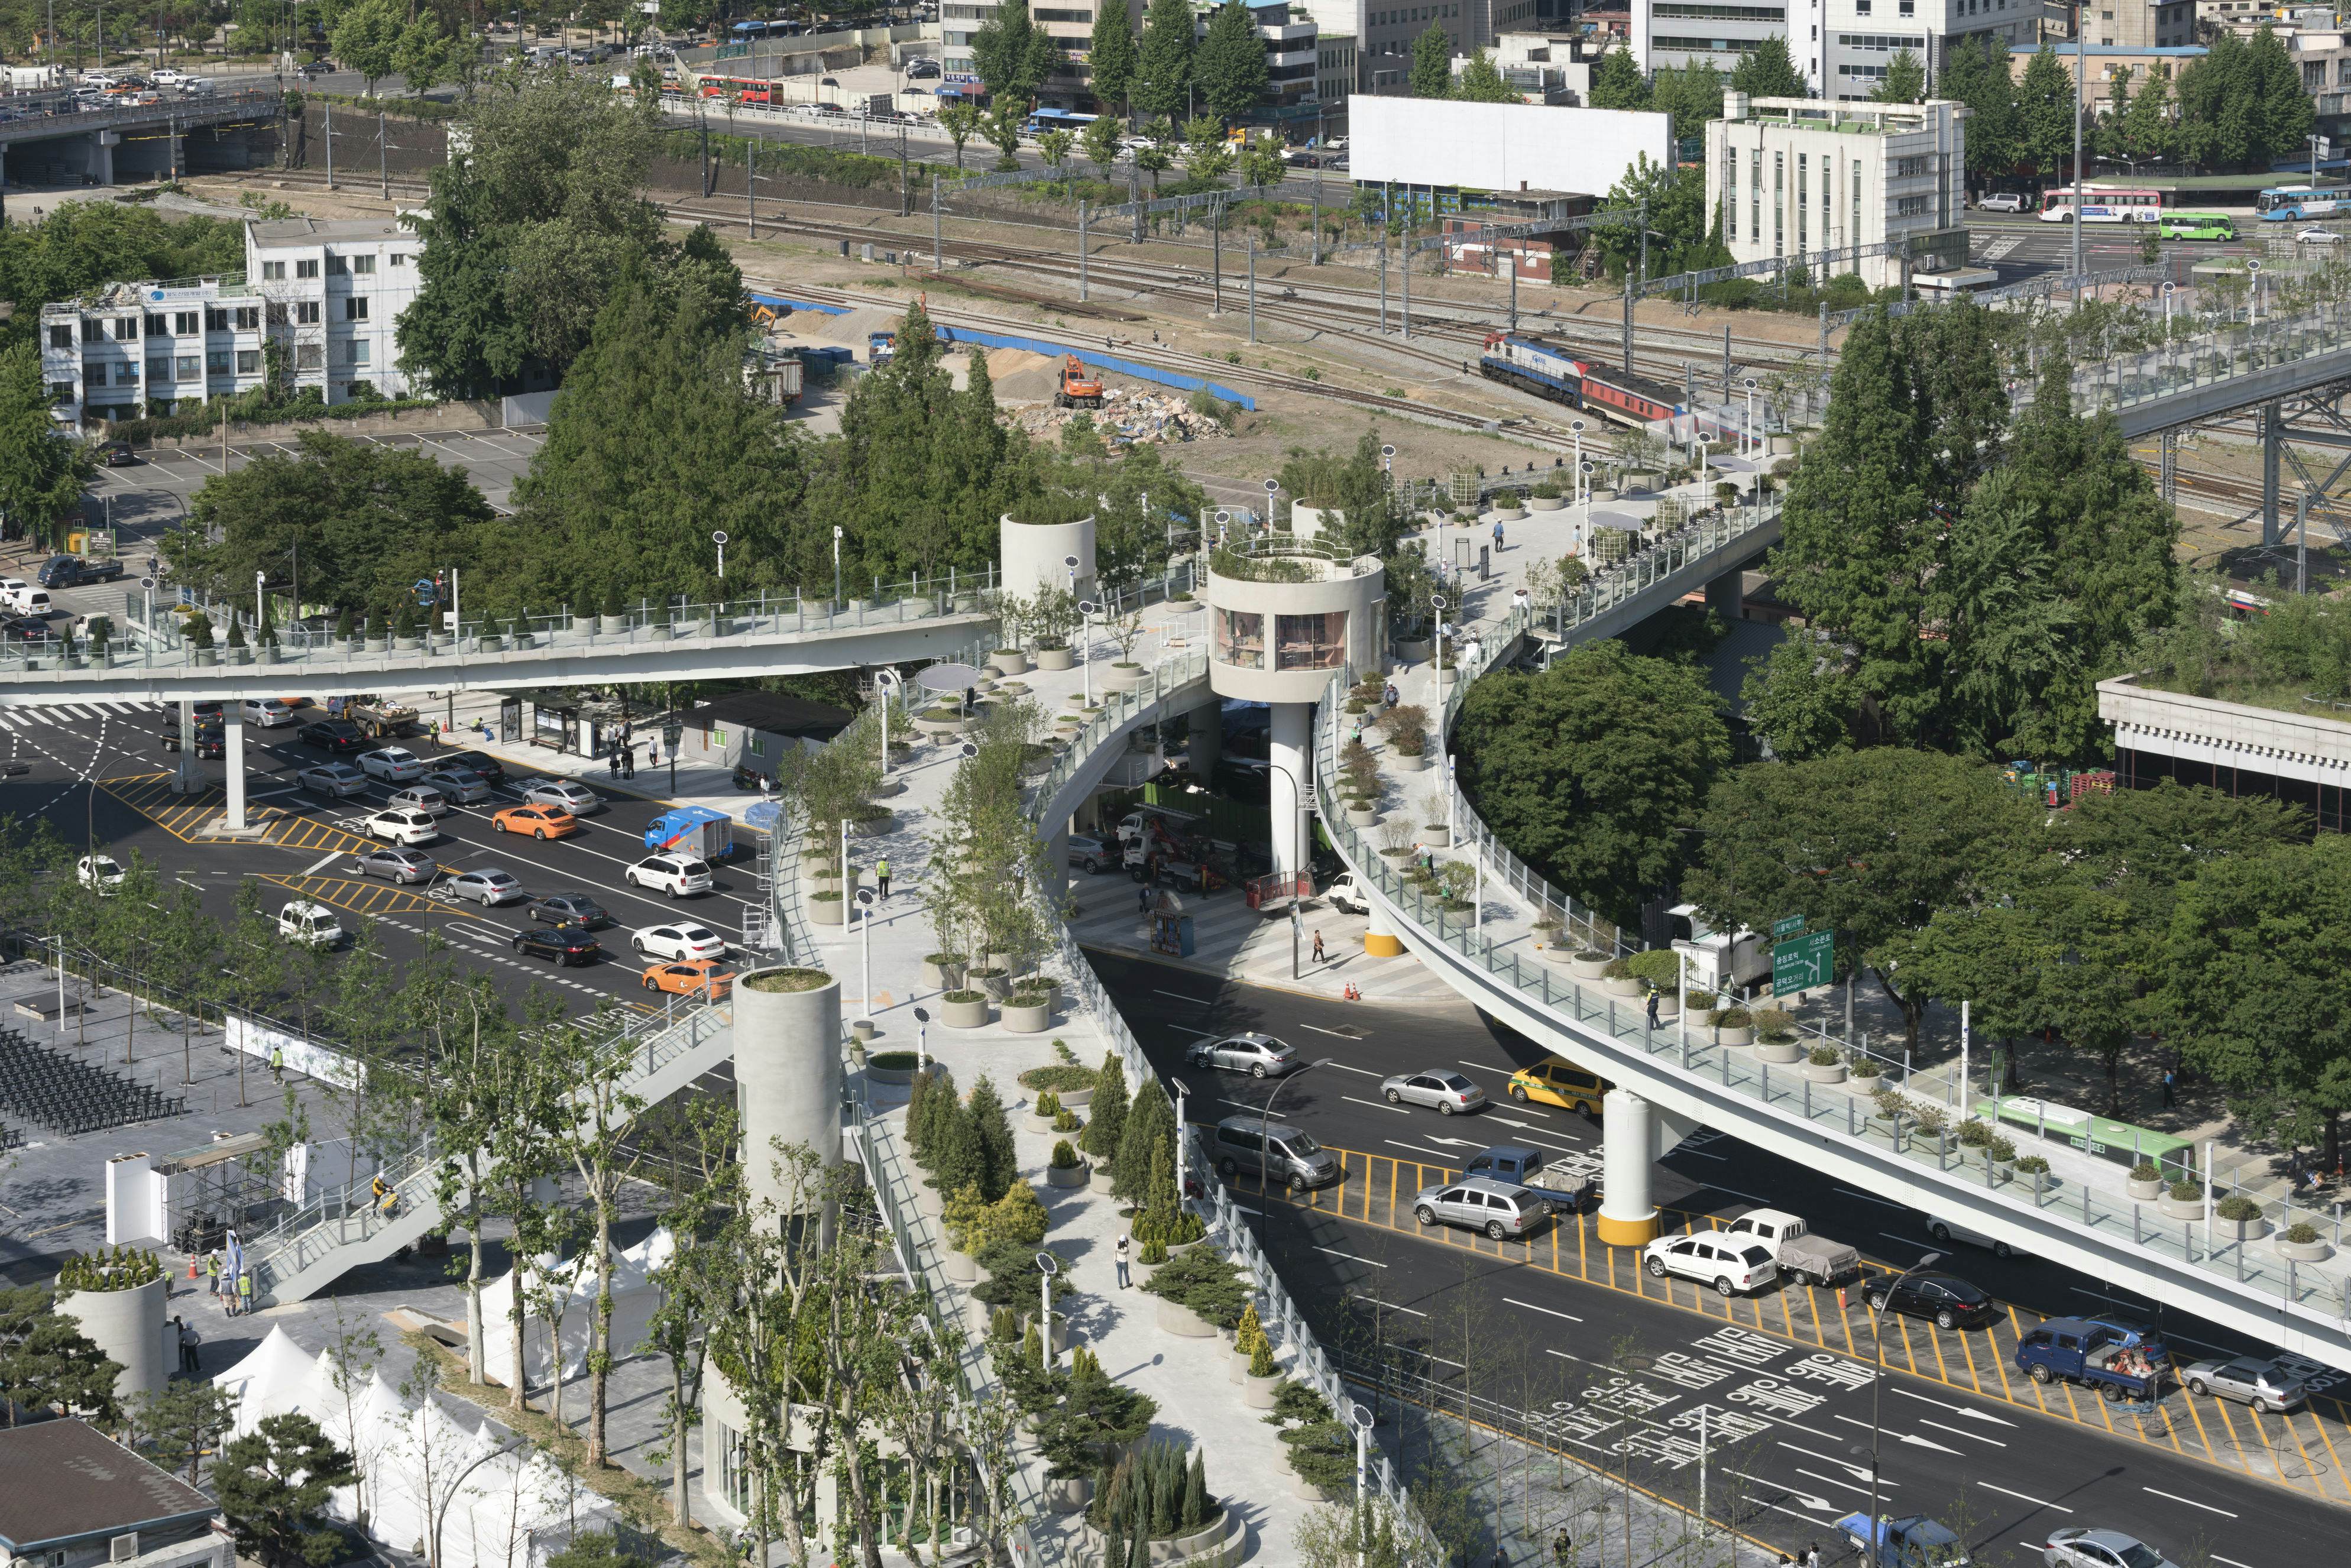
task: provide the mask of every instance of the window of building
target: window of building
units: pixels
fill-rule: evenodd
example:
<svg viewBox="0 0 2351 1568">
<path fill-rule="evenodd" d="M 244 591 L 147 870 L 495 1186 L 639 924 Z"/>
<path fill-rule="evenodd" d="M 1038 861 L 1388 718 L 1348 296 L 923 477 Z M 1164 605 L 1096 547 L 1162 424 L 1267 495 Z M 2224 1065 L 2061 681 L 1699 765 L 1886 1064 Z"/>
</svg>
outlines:
<svg viewBox="0 0 2351 1568">
<path fill-rule="evenodd" d="M 231 360 L 230 350 L 214 350 L 206 351 L 206 372 L 208 377 L 214 378 L 225 377 L 230 374 Z"/>
<path fill-rule="evenodd" d="M 1900 0 L 1898 8 L 1900 16 L 1906 18 L 1913 17 L 1916 14 L 1915 0 Z"/>
<path fill-rule="evenodd" d="M 287 277 L 287 265 L 283 260 L 277 261 L 263 261 L 262 266 L 262 274 L 264 280 L 283 281 Z"/>
<path fill-rule="evenodd" d="M 408 256 L 402 253 L 392 253 L 389 259 L 391 267 L 399 267 L 406 266 L 408 262 Z"/>
<path fill-rule="evenodd" d="M 346 299 L 345 321 L 363 321 L 369 319 L 369 300 L 363 297 L 352 297 Z"/>
<path fill-rule="evenodd" d="M 1867 17 L 1872 15 L 1872 0 L 1855 0 L 1855 11 L 1856 16 Z"/>
<path fill-rule="evenodd" d="M 323 346 L 316 343 L 298 344 L 296 368 L 299 371 L 318 371 L 323 367 Z"/>
<path fill-rule="evenodd" d="M 270 325 L 286 325 L 289 319 L 287 304 L 281 301 L 271 301 L 266 306 L 266 319 Z"/>
<path fill-rule="evenodd" d="M 349 362 L 354 366 L 365 366 L 371 363 L 371 344 L 366 340 L 357 340 L 349 344 Z"/>
<path fill-rule="evenodd" d="M 302 300 L 297 302 L 297 325 L 312 325 L 320 323 L 322 313 L 321 302 L 315 300 Z"/>
<path fill-rule="evenodd" d="M 75 384 L 69 381 L 49 383 L 49 393 L 52 402 L 72 402 L 75 396 Z"/>
<path fill-rule="evenodd" d="M 1809 154 L 1801 152 L 1797 156 L 1796 175 L 1796 215 L 1795 229 L 1798 250 L 1802 251 L 1809 222 Z"/>
<path fill-rule="evenodd" d="M 175 334 L 193 335 L 201 331 L 201 312 L 193 310 L 173 312 L 173 330 Z"/>
<path fill-rule="evenodd" d="M 1726 141 L 1722 176 L 1727 240 L 1736 242 L 1738 231 L 1736 197 L 1737 188 L 1738 150 Z"/>
<path fill-rule="evenodd" d="M 1894 176 L 1898 179 L 1920 177 L 1929 173 L 1929 159 L 1923 155 L 1900 158 L 1895 161 Z"/>
<path fill-rule="evenodd" d="M 1786 156 L 1784 152 L 1775 152 L 1773 155 L 1773 178 L 1772 186 L 1774 214 L 1774 256 L 1785 255 L 1784 233 Z"/>
<path fill-rule="evenodd" d="M 319 258 L 313 257 L 297 258 L 295 265 L 295 277 L 298 279 L 317 279 L 320 275 L 320 264 Z"/>
<path fill-rule="evenodd" d="M 261 311 L 259 307 L 239 307 L 234 312 L 235 327 L 239 331 L 258 329 L 261 320 Z"/>
<path fill-rule="evenodd" d="M 1896 199 L 1895 207 L 1896 215 L 1904 217 L 1919 215 L 1927 210 L 1928 198 L 1921 196 L 1906 196 Z"/>
<path fill-rule="evenodd" d="M 1318 613 L 1277 615 L 1277 667 L 1281 670 L 1334 669 L 1344 662 L 1346 640 L 1346 612 L 1336 611 Z"/>
<path fill-rule="evenodd" d="M 1762 185 L 1762 160 L 1760 148 L 1750 152 L 1750 212 L 1749 240 L 1750 244 L 1760 244 L 1761 233 L 1761 200 Z"/>
<path fill-rule="evenodd" d="M 125 316 L 114 319 L 112 335 L 117 341 L 134 341 L 140 338 L 140 318 L 136 316 Z"/>
<path fill-rule="evenodd" d="M 257 350 L 237 350 L 235 353 L 235 366 L 238 375 L 258 374 L 262 367 L 262 352 Z"/>
<path fill-rule="evenodd" d="M 1848 235 L 1850 243 L 1857 246 L 1866 243 L 1862 223 L 1863 184 L 1864 174 L 1862 162 L 1856 158 L 1852 166 L 1852 227 Z"/>
<path fill-rule="evenodd" d="M 114 382 L 117 385 L 136 386 L 140 379 L 140 369 L 136 361 L 125 361 L 116 364 L 114 368 Z"/>
<path fill-rule="evenodd" d="M 350 257 L 350 268 L 352 274 L 362 276 L 373 275 L 376 269 L 375 265 L 376 258 L 371 255 L 360 255 Z"/>
<path fill-rule="evenodd" d="M 74 345 L 74 331 L 70 325 L 52 325 L 49 329 L 49 347 L 57 350 L 70 350 Z"/>
<path fill-rule="evenodd" d="M 148 336 L 152 337 L 167 335 L 166 317 L 161 313 L 148 313 L 145 317 L 145 329 Z"/>
<path fill-rule="evenodd" d="M 204 312 L 204 329 L 210 333 L 229 330 L 229 314 L 225 309 L 207 307 Z"/>
<path fill-rule="evenodd" d="M 151 357 L 147 363 L 147 376 L 151 383 L 168 382 L 173 380 L 172 362 L 170 357 Z"/>
<path fill-rule="evenodd" d="M 340 254 L 329 253 L 325 258 L 326 269 L 331 276 L 348 276 L 349 268 L 346 258 Z"/>
<path fill-rule="evenodd" d="M 194 355 L 185 355 L 176 357 L 176 379 L 182 381 L 193 381 L 199 378 L 201 357 Z"/>
<path fill-rule="evenodd" d="M 1265 668 L 1264 618 L 1262 613 L 1219 609 L 1216 612 L 1215 639 L 1215 659 L 1220 663 L 1249 670 Z"/>
</svg>

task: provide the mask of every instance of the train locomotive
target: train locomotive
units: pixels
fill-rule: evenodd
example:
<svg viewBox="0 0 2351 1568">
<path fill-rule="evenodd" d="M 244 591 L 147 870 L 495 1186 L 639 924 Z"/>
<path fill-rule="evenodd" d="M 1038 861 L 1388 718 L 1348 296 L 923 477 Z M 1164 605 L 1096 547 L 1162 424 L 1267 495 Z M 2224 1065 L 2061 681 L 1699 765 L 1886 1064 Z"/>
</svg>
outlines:
<svg viewBox="0 0 2351 1568">
<path fill-rule="evenodd" d="M 1629 422 L 1646 423 L 1686 413 L 1679 389 L 1645 377 L 1602 368 L 1534 335 L 1498 331 L 1488 334 L 1479 369 L 1486 378 L 1520 388 L 1541 397 L 1614 415 Z"/>
</svg>

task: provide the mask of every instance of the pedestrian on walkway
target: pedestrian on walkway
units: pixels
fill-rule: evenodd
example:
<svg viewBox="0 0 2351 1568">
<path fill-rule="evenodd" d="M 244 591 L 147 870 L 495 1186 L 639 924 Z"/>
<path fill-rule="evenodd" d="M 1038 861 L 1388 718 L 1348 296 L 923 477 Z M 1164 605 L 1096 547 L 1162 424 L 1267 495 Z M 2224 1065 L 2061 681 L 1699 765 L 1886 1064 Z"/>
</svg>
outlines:
<svg viewBox="0 0 2351 1568">
<path fill-rule="evenodd" d="M 1319 965 L 1325 962 L 1325 953 L 1322 936 L 1319 930 L 1314 931 L 1312 941 L 1312 961 Z"/>
<path fill-rule="evenodd" d="M 284 1058 L 282 1045 L 273 1044 L 268 1061 L 269 1069 L 275 1083 L 282 1085 L 284 1075 Z"/>
<path fill-rule="evenodd" d="M 236 1280 L 237 1298 L 237 1316 L 247 1315 L 251 1312 L 254 1283 L 250 1269 L 239 1273 Z"/>
<path fill-rule="evenodd" d="M 876 869 L 878 894 L 881 898 L 885 899 L 890 895 L 891 872 L 889 860 L 885 855 L 879 859 Z"/>
<path fill-rule="evenodd" d="M 181 1318 L 175 1316 L 173 1321 L 177 1324 L 183 1373 L 193 1377 L 200 1375 L 199 1346 L 201 1343 L 201 1334 Z"/>
<path fill-rule="evenodd" d="M 1130 1288 L 1131 1282 L 1129 1270 L 1131 1249 L 1130 1236 L 1123 1232 L 1114 1247 L 1114 1260 L 1118 1285 L 1122 1289 Z"/>
<path fill-rule="evenodd" d="M 608 753 L 608 777 L 616 779 L 620 777 L 620 756 L 618 747 L 614 747 Z"/>
<path fill-rule="evenodd" d="M 2163 1073 L 2161 1082 L 2161 1108 L 2176 1108 L 2176 1069 L 2168 1065 Z"/>
<path fill-rule="evenodd" d="M 633 744 L 628 744 L 622 748 L 622 778 L 632 779 L 636 769 L 636 755 Z"/>
<path fill-rule="evenodd" d="M 1504 549 L 1505 529 L 1503 522 L 1498 517 L 1492 528 L 1493 547 L 1496 553 L 1501 553 Z"/>
<path fill-rule="evenodd" d="M 1659 1027 L 1660 988 L 1652 980 L 1646 995 L 1646 1015 L 1648 1029 L 1654 1030 Z"/>
<path fill-rule="evenodd" d="M 1572 1540 L 1566 1528 L 1562 1528 L 1555 1534 L 1552 1543 L 1552 1551 L 1555 1564 L 1562 1568 L 1570 1562 L 1573 1551 Z"/>
<path fill-rule="evenodd" d="M 1138 888 L 1138 906 L 1139 914 L 1147 918 L 1151 909 L 1152 900 L 1150 888 L 1145 885 Z"/>
</svg>

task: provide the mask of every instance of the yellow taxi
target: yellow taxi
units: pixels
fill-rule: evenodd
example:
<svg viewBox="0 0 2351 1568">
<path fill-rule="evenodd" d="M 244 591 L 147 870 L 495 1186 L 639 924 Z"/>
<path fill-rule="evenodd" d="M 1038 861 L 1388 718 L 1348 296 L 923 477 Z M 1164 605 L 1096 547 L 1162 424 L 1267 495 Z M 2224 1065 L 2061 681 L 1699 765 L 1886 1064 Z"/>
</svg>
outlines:
<svg viewBox="0 0 2351 1568">
<path fill-rule="evenodd" d="M 1554 1055 L 1513 1073 L 1506 1090 L 1511 1101 L 1523 1104 L 1531 1102 L 1562 1107 L 1595 1116 L 1601 1114 L 1603 1100 L 1610 1086 L 1604 1081 Z"/>
<path fill-rule="evenodd" d="M 571 814 L 561 808 L 541 804 L 529 804 L 499 810 L 492 815 L 492 825 L 498 832 L 527 833 L 538 840 L 559 839 L 579 831 L 579 823 Z"/>
<path fill-rule="evenodd" d="M 734 975 L 723 967 L 719 960 L 705 959 L 663 963 L 652 966 L 643 972 L 643 989 L 684 996 L 705 996 L 714 1000 L 730 994 Z"/>
</svg>

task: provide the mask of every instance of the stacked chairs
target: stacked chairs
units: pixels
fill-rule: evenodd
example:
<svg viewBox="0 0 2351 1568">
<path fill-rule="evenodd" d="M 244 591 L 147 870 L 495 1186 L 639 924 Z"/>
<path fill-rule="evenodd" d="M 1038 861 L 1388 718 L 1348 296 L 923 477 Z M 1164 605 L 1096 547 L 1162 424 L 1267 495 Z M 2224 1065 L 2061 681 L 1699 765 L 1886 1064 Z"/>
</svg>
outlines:
<svg viewBox="0 0 2351 1568">
<path fill-rule="evenodd" d="M 184 1113 L 185 1102 L 28 1040 L 16 1029 L 0 1029 L 0 1111 L 68 1136 Z"/>
</svg>

